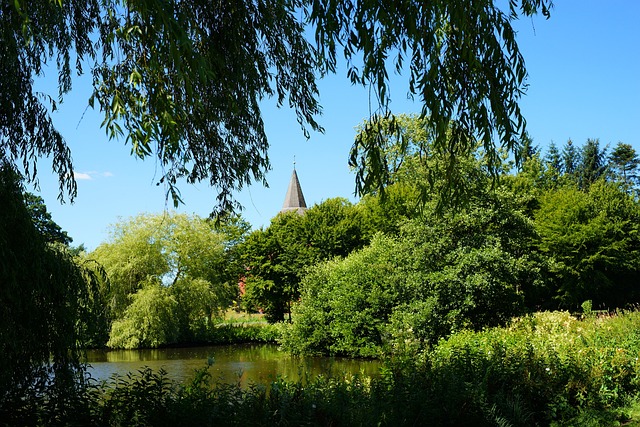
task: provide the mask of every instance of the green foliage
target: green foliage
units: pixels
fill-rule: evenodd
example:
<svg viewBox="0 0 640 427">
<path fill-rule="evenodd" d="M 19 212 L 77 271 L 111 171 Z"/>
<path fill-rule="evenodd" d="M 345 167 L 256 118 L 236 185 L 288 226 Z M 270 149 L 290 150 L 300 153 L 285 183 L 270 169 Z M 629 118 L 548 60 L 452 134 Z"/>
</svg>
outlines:
<svg viewBox="0 0 640 427">
<path fill-rule="evenodd" d="M 176 309 L 177 303 L 169 289 L 156 282 L 151 282 L 132 295 L 132 302 L 126 309 L 122 317 L 115 320 L 112 325 L 108 346 L 114 348 L 145 348 L 174 343 L 178 340 L 178 324 L 174 316 Z"/>
<path fill-rule="evenodd" d="M 295 321 L 283 338 L 283 345 L 287 350 L 297 353 L 326 353 L 365 356 L 377 356 L 382 342 L 381 328 L 392 309 L 398 302 L 400 286 L 396 269 L 399 265 L 394 259 L 393 249 L 395 241 L 378 235 L 367 248 L 353 253 L 343 260 L 338 259 L 321 264 L 313 268 L 302 284 L 301 304 L 294 308 Z"/>
<path fill-rule="evenodd" d="M 114 226 L 110 242 L 102 244 L 89 256 L 103 265 L 109 279 L 109 287 L 103 288 L 113 322 L 110 340 L 110 346 L 129 348 L 155 346 L 176 342 L 193 342 L 205 339 L 215 317 L 219 316 L 221 310 L 229 306 L 236 295 L 236 287 L 228 265 L 233 252 L 230 248 L 230 240 L 240 240 L 245 228 L 240 221 L 231 222 L 218 229 L 212 221 L 184 215 L 141 215 Z M 145 320 L 146 312 L 154 313 L 155 318 Z"/>
<path fill-rule="evenodd" d="M 35 227 L 48 243 L 52 243 L 57 242 L 62 244 L 68 246 L 73 240 L 58 224 L 54 222 L 50 214 L 47 209 L 43 199 L 39 196 L 26 192 L 24 196 L 25 205 L 29 211 L 34 223 Z"/>
<path fill-rule="evenodd" d="M 428 125 L 435 138 L 433 148 L 442 155 L 450 154 L 453 162 L 456 157 L 466 157 L 475 151 L 479 140 L 487 156 L 489 170 L 494 174 L 500 169 L 501 161 L 495 138 L 502 148 L 518 153 L 518 137 L 524 136 L 525 124 L 517 102 L 523 92 L 526 74 L 523 59 L 518 49 L 511 21 L 521 14 L 529 16 L 540 11 L 548 17 L 551 1 L 511 1 L 505 14 L 493 0 L 460 7 L 438 2 L 404 3 L 400 5 L 375 2 L 364 2 L 353 5 L 313 3 L 309 18 L 315 25 L 320 54 L 329 59 L 330 70 L 336 66 L 336 45 L 341 45 L 349 65 L 348 74 L 353 83 L 372 85 L 382 106 L 381 113 L 370 118 L 370 124 L 356 139 L 352 153 L 363 152 L 366 159 L 369 152 L 375 154 L 386 142 L 377 124 L 389 119 L 388 61 L 392 57 L 396 71 L 404 69 L 406 59 L 409 70 L 409 95 L 418 97 L 422 102 L 422 117 L 430 117 Z M 386 174 L 384 162 L 358 162 L 358 155 L 352 155 L 350 163 L 357 168 L 357 192 L 364 193 L 377 190 L 376 186 Z M 446 175 L 453 179 L 451 187 L 459 187 L 463 182 L 454 176 Z M 362 54 L 362 65 L 354 63 Z"/>
<path fill-rule="evenodd" d="M 545 161 L 549 169 L 551 169 L 558 175 L 563 173 L 563 167 L 561 155 L 555 143 L 551 142 L 548 148 L 547 153 L 545 156 Z"/>
<path fill-rule="evenodd" d="M 620 142 L 619 141 L 615 148 L 609 155 L 610 167 L 616 175 L 625 185 L 632 186 L 638 182 L 638 168 L 640 165 L 640 159 L 631 145 Z"/>
<path fill-rule="evenodd" d="M 282 334 L 282 324 L 250 323 L 241 324 L 219 323 L 210 330 L 206 341 L 213 344 L 228 344 L 251 343 L 276 343 Z"/>
<path fill-rule="evenodd" d="M 358 203 L 359 208 L 362 210 L 365 226 L 369 227 L 371 236 L 377 232 L 396 235 L 400 232 L 400 226 L 404 221 L 418 217 L 421 211 L 421 205 L 419 202 L 419 191 L 412 184 L 401 182 L 397 182 L 386 187 L 384 191 L 384 196 L 371 194 L 365 195 Z"/>
<path fill-rule="evenodd" d="M 581 162 L 581 154 L 573 143 L 570 138 L 565 145 L 563 149 L 562 155 L 563 161 L 563 170 L 566 175 L 576 178 L 576 174 L 578 170 L 579 166 Z"/>
<path fill-rule="evenodd" d="M 110 242 L 102 243 L 89 255 L 104 267 L 109 279 L 109 288 L 104 290 L 112 319 L 120 318 L 129 303 L 129 295 L 135 293 L 149 277 L 162 277 L 169 271 L 170 267 L 168 261 L 163 254 L 162 240 L 157 237 L 163 217 L 139 216 L 138 218 L 117 224 L 112 228 Z"/>
<path fill-rule="evenodd" d="M 242 277 L 246 292 L 241 300 L 245 308 L 254 310 L 263 309 L 270 321 L 282 321 L 285 313 L 289 312 L 289 304 L 299 296 L 298 287 L 308 268 L 323 260 L 330 259 L 337 256 L 345 256 L 354 250 L 362 247 L 369 241 L 371 228 L 366 222 L 367 218 L 362 209 L 341 198 L 333 198 L 313 206 L 305 211 L 304 216 L 293 213 L 281 213 L 272 220 L 268 228 L 253 231 L 237 249 L 238 256 L 237 274 Z"/>
<path fill-rule="evenodd" d="M 560 425 L 576 417 L 584 417 L 585 411 L 611 411 L 614 419 L 621 417 L 622 413 L 615 414 L 616 408 L 625 407 L 638 390 L 637 373 L 640 367 L 637 360 L 638 350 L 637 328 L 640 318 L 636 312 L 605 318 L 591 318 L 580 322 L 565 312 L 549 312 L 516 319 L 506 328 L 495 328 L 476 333 L 463 331 L 438 344 L 424 359 L 425 375 L 431 383 L 432 390 L 440 396 L 439 402 L 444 412 L 458 410 L 454 424 L 464 424 L 489 409 L 514 425 L 547 425 L 553 421 L 561 421 Z"/>
<path fill-rule="evenodd" d="M 540 237 L 539 250 L 552 260 L 553 272 L 550 285 L 555 289 L 555 296 L 560 306 L 575 309 L 585 300 L 592 300 L 594 307 L 619 307 L 638 301 L 639 296 L 636 290 L 637 279 L 640 268 L 640 244 L 638 232 L 640 208 L 635 200 L 616 184 L 599 180 L 589 188 L 587 192 L 580 191 L 574 187 L 563 187 L 545 194 L 540 199 L 540 209 L 536 213 L 535 224 Z"/>
<path fill-rule="evenodd" d="M 78 262 L 63 245 L 46 243 L 49 236 L 40 234 L 24 202 L 19 176 L 5 163 L 0 168 L 0 309 L 0 419 L 9 423 L 15 418 L 26 417 L 34 425 L 41 414 L 37 408 L 49 399 L 56 399 L 56 404 L 49 407 L 51 417 L 64 417 L 74 393 L 83 386 L 80 358 L 81 347 L 95 338 L 93 326 L 102 303 L 97 285 L 98 279 L 95 272 Z"/>
<path fill-rule="evenodd" d="M 638 392 L 640 312 L 630 312 L 604 317 L 593 317 L 580 321 L 565 312 L 548 312 L 518 318 L 501 328 L 489 328 L 479 332 L 460 331 L 423 353 L 410 352 L 409 359 L 388 359 L 381 378 L 346 375 L 342 378 L 309 378 L 295 383 L 279 378 L 267 384 L 253 384 L 243 388 L 238 384 L 216 383 L 207 367 L 196 371 L 193 380 L 181 385 L 170 381 L 164 371 L 153 372 L 149 368 L 90 387 L 75 399 L 73 416 L 62 420 L 87 425 L 206 425 L 216 426 L 273 425 L 277 426 L 298 425 L 323 426 L 330 425 L 416 425 L 428 420 L 430 425 L 517 426 L 543 425 L 564 426 L 584 425 L 613 426 L 628 422 Z M 59 419 L 41 418 L 41 425 L 56 425 Z"/>
<path fill-rule="evenodd" d="M 72 73 L 92 69 L 93 91 L 88 103 L 99 108 L 105 117 L 102 124 L 110 138 L 124 138 L 136 158 L 154 157 L 164 172 L 160 178 L 175 203 L 180 202 L 179 179 L 195 182 L 206 180 L 218 190 L 218 209 L 227 210 L 235 205 L 232 193 L 255 180 L 262 182 L 269 167 L 268 144 L 260 111 L 260 99 L 275 96 L 278 105 L 291 107 L 304 131 L 322 129 L 315 119 L 321 111 L 316 76 L 336 71 L 337 45 L 342 46 L 348 66 L 347 77 L 354 83 L 374 87 L 383 114 L 389 111 L 389 67 L 401 71 L 406 58 L 410 79 L 408 92 L 423 101 L 423 116 L 430 115 L 439 150 L 464 155 L 475 149 L 478 138 L 493 161 L 498 158 L 493 136 L 497 134 L 501 146 L 515 151 L 517 136 L 524 133 L 525 123 L 517 103 L 525 88 L 526 71 L 511 22 L 520 15 L 530 16 L 540 11 L 548 18 L 551 0 L 523 0 L 510 2 L 504 11 L 493 1 L 451 6 L 445 3 L 409 3 L 394 7 L 373 2 L 348 5 L 310 1 L 218 3 L 196 0 L 187 3 L 171 0 L 161 5 L 154 1 L 88 0 L 53 1 L 41 0 L 34 2 L 17 1 L 5 4 L 0 15 L 0 44 L 4 47 L 0 75 L 11 76 L 0 83 L 0 93 L 4 93 L 0 116 L 1 152 L 12 165 L 23 165 L 28 180 L 35 181 L 37 158 L 50 155 L 60 182 L 61 198 L 66 191 L 72 199 L 76 191 L 70 150 L 49 115 L 71 90 Z M 39 96 L 34 87 L 34 77 L 43 75 L 48 62 L 58 77 L 58 94 Z M 315 49 L 305 35 L 315 33 Z M 452 138 L 444 137 L 453 121 Z M 386 59 L 395 54 L 393 65 Z M 353 62 L 362 57 L 362 65 Z"/>
<path fill-rule="evenodd" d="M 600 178 L 604 176 L 607 168 L 606 159 L 606 149 L 600 149 L 599 140 L 595 139 L 588 139 L 582 149 L 581 162 L 577 170 L 579 188 L 586 189 Z"/>
<path fill-rule="evenodd" d="M 290 288 L 276 285 L 273 280 L 264 279 L 259 276 L 250 275 L 243 279 L 245 293 L 241 295 L 243 307 L 251 311 L 261 311 L 265 313 L 265 317 L 270 323 L 274 323 L 283 321 L 288 308 L 288 304 L 293 297 Z"/>
<path fill-rule="evenodd" d="M 110 137 L 126 137 L 134 155 L 140 158 L 155 157 L 164 172 L 160 179 L 176 203 L 181 199 L 176 180 L 183 178 L 190 182 L 205 180 L 218 189 L 219 208 L 228 209 L 233 205 L 231 192 L 254 180 L 263 181 L 270 164 L 266 153 L 268 145 L 258 102 L 266 96 L 275 96 L 279 105 L 287 104 L 295 111 L 302 128 L 321 129 L 314 119 L 320 112 L 314 74 L 318 66 L 313 49 L 304 36 L 304 26 L 295 10 L 299 3 L 258 4 L 251 2 L 212 5 L 204 1 L 184 3 L 173 1 L 160 5 L 152 1 L 47 1 L 12 2 L 2 6 L 0 43 L 4 46 L 1 75 L 13 77 L 2 80 L 0 92 L 4 94 L 0 117 L 1 146 L 9 161 L 24 165 L 29 179 L 35 180 L 35 162 L 39 156 L 51 156 L 63 190 L 73 198 L 76 191 L 70 150 L 52 122 L 49 114 L 70 90 L 73 70 L 82 73 L 85 66 L 92 70 L 94 91 L 89 103 L 98 107 L 104 115 L 103 126 Z M 53 62 L 53 71 L 58 74 L 58 93 L 52 98 L 39 96 L 34 89 L 34 76 L 44 76 L 43 64 Z"/>
<path fill-rule="evenodd" d="M 357 190 L 362 194 L 377 194 L 385 201 L 387 187 L 394 184 L 407 185 L 413 190 L 416 207 L 435 201 L 439 210 L 456 205 L 464 205 L 477 193 L 479 188 L 485 187 L 491 179 L 487 171 L 490 170 L 494 173 L 502 172 L 503 160 L 500 153 L 485 153 L 479 156 L 482 160 L 482 168 L 477 164 L 476 151 L 480 146 L 476 143 L 472 148 L 458 152 L 451 148 L 439 150 L 436 146 L 436 137 L 431 127 L 431 118 L 419 117 L 412 115 L 400 115 L 392 117 L 372 118 L 359 127 L 355 143 L 351 151 L 350 165 L 357 168 L 356 175 Z M 452 130 L 446 130 L 446 138 L 454 138 Z M 488 159 L 487 154 L 496 155 L 493 159 Z M 457 144 L 452 140 L 451 145 Z"/>
<path fill-rule="evenodd" d="M 203 279 L 195 279 L 193 280 L 180 280 L 174 283 L 170 288 L 170 294 L 175 300 L 176 304 L 171 321 L 176 324 L 179 329 L 178 336 L 181 342 L 201 342 L 206 340 L 212 321 L 220 317 L 220 308 L 226 305 L 219 300 L 219 296 L 212 288 L 211 283 Z M 172 330 L 169 326 L 168 330 Z"/>
<path fill-rule="evenodd" d="M 377 236 L 369 246 L 342 259 L 334 260 L 314 267 L 302 281 L 301 302 L 294 307 L 294 324 L 283 336 L 283 346 L 292 352 L 341 354 L 363 356 L 379 355 L 383 347 L 391 352 L 406 339 L 416 340 L 420 347 L 436 343 L 438 339 L 463 328 L 479 328 L 504 322 L 512 316 L 520 313 L 531 303 L 530 298 L 538 293 L 545 263 L 532 252 L 533 224 L 514 206 L 515 201 L 510 193 L 499 196 L 485 195 L 464 211 L 442 216 L 434 214 L 406 223 L 397 238 Z"/>
</svg>

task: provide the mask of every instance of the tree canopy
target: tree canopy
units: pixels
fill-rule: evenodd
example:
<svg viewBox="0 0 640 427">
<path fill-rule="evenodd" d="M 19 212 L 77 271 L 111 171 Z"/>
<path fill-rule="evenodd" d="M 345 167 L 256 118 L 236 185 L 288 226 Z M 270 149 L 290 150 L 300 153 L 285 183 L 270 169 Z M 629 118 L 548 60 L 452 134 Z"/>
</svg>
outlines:
<svg viewBox="0 0 640 427">
<path fill-rule="evenodd" d="M 33 222 L 37 229 L 48 243 L 58 242 L 68 246 L 73 240 L 52 218 L 50 213 L 49 213 L 42 197 L 27 192 L 23 194 L 26 207 L 29 212 Z"/>
<path fill-rule="evenodd" d="M 244 284 L 243 305 L 249 309 L 263 309 L 269 321 L 282 321 L 285 313 L 289 312 L 290 303 L 299 297 L 299 284 L 309 267 L 321 261 L 333 258 L 346 256 L 351 252 L 368 244 L 371 236 L 371 227 L 367 222 L 368 218 L 361 209 L 344 199 L 334 198 L 313 206 L 300 215 L 294 212 L 281 213 L 274 218 L 266 229 L 258 229 L 249 234 L 244 242 L 237 247 L 236 272 Z"/>
<path fill-rule="evenodd" d="M 218 208 L 227 209 L 235 205 L 232 192 L 255 180 L 262 182 L 269 167 L 268 144 L 260 111 L 260 100 L 274 96 L 279 104 L 293 108 L 304 131 L 322 129 L 317 120 L 321 110 L 316 79 L 326 73 L 335 71 L 339 56 L 346 57 L 348 78 L 354 83 L 371 87 L 378 101 L 380 117 L 389 113 L 390 90 L 388 77 L 390 69 L 409 72 L 408 95 L 419 98 L 435 135 L 435 148 L 455 156 L 475 150 L 477 139 L 482 142 L 491 166 L 498 164 L 498 146 L 516 151 L 526 124 L 517 103 L 525 88 L 526 71 L 511 24 L 514 19 L 539 13 L 549 16 L 552 0 L 513 0 L 502 8 L 496 0 L 413 2 L 372 1 L 356 2 L 320 2 L 308 0 L 209 2 L 203 0 L 183 1 L 78 0 L 25 2 L 20 0 L 0 5 L 0 75 L 0 143 L 4 159 L 21 167 L 28 180 L 35 181 L 37 158 L 50 155 L 60 183 L 60 195 L 73 198 L 76 192 L 70 149 L 52 122 L 50 113 L 71 89 L 72 75 L 91 69 L 94 90 L 89 102 L 104 114 L 103 126 L 110 137 L 124 138 L 135 157 L 156 159 L 162 170 L 160 179 L 175 203 L 181 201 L 177 182 L 183 178 L 190 182 L 206 180 L 218 191 Z M 58 73 L 58 94 L 37 94 L 33 79 L 43 76 L 46 66 Z M 375 146 L 375 139 L 355 141 L 367 150 Z M 358 189 L 366 192 L 366 181 L 358 180 Z M 306 37 L 315 34 L 315 44 Z"/>
<path fill-rule="evenodd" d="M 102 264 L 109 279 L 109 287 L 102 290 L 112 321 L 110 345 L 116 347 L 156 346 L 162 344 L 193 341 L 201 338 L 206 330 L 223 309 L 229 306 L 236 295 L 236 278 L 229 275 L 228 241 L 237 240 L 245 228 L 241 221 L 233 221 L 217 229 L 214 222 L 197 217 L 182 214 L 156 215 L 141 214 L 113 226 L 110 240 L 102 244 L 88 256 Z"/>
<path fill-rule="evenodd" d="M 615 161 L 632 169 L 635 153 L 620 143 L 610 164 L 596 139 L 588 139 L 582 147 L 569 141 L 565 146 L 566 162 L 555 145 L 544 155 L 529 138 L 523 138 L 521 167 L 515 168 L 507 156 L 502 158 L 499 181 L 492 181 L 487 158 L 481 154 L 460 156 L 451 171 L 469 182 L 463 194 L 467 202 L 454 209 L 439 209 L 443 193 L 436 191 L 445 186 L 450 157 L 433 149 L 435 142 L 424 117 L 402 115 L 374 123 L 385 140 L 377 147 L 381 157 L 363 157 L 365 166 L 382 159 L 388 184 L 386 199 L 372 193 L 355 205 L 363 210 L 369 229 L 380 231 L 369 244 L 342 257 L 314 263 L 303 273 L 298 288 L 300 298 L 292 306 L 294 324 L 283 333 L 283 348 L 295 352 L 373 356 L 381 353 L 395 355 L 412 349 L 429 347 L 459 329 L 479 329 L 531 311 L 591 307 L 607 309 L 634 307 L 639 299 L 637 285 L 640 258 L 638 236 L 638 201 L 619 166 L 616 174 L 608 173 Z M 399 133 L 389 130 L 395 125 Z"/>
</svg>

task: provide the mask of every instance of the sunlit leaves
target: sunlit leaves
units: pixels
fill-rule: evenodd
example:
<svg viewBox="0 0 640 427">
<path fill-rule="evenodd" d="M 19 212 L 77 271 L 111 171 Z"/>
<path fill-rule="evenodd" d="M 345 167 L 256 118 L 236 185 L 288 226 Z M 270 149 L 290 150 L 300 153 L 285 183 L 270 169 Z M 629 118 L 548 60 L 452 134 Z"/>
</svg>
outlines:
<svg viewBox="0 0 640 427">
<path fill-rule="evenodd" d="M 416 192 L 415 203 L 421 205 L 434 200 L 440 210 L 446 206 L 459 205 L 469 202 L 474 195 L 490 181 L 491 168 L 495 173 L 502 172 L 504 160 L 500 157 L 500 163 L 488 158 L 490 154 L 484 153 L 477 154 L 478 144 L 471 151 L 457 151 L 453 135 L 459 128 L 453 123 L 447 132 L 449 148 L 442 151 L 436 147 L 436 137 L 430 124 L 430 118 L 403 115 L 389 116 L 374 116 L 358 128 L 355 142 L 351 150 L 350 164 L 356 168 L 356 185 L 359 192 L 363 193 L 378 194 L 385 200 L 385 187 L 398 182 L 411 186 Z M 481 159 L 479 164 L 476 157 Z"/>
<path fill-rule="evenodd" d="M 201 298 L 211 303 L 207 311 L 210 316 L 228 305 L 235 292 L 234 284 L 227 283 L 226 233 L 217 230 L 213 222 L 194 216 L 173 214 L 161 215 L 149 215 L 141 214 L 134 218 L 115 224 L 109 241 L 101 245 L 90 255 L 104 266 L 110 281 L 110 288 L 107 294 L 109 306 L 114 319 L 122 317 L 131 302 L 130 298 L 147 283 L 156 281 L 166 286 L 177 286 L 179 282 L 201 280 L 207 282 L 213 297 L 203 294 Z"/>
<path fill-rule="evenodd" d="M 233 206 L 232 192 L 255 180 L 262 181 L 269 166 L 267 151 L 268 144 L 258 102 L 266 96 L 275 96 L 279 105 L 286 105 L 294 109 L 303 128 L 320 129 L 314 117 L 320 112 L 315 83 L 315 60 L 311 46 L 303 37 L 303 28 L 290 2 L 220 2 L 213 5 L 206 1 L 170 2 L 160 8 L 153 1 L 123 2 L 123 6 L 113 8 L 101 31 L 105 44 L 101 63 L 94 71 L 95 97 L 105 115 L 104 126 L 109 136 L 124 136 L 134 155 L 141 158 L 156 157 L 164 172 L 158 183 L 164 185 L 176 204 L 180 201 L 178 182 L 183 178 L 189 182 L 206 181 L 218 190 L 219 209 L 227 210 Z"/>
<path fill-rule="evenodd" d="M 322 260 L 330 259 L 337 256 L 344 256 L 368 243 L 370 236 L 370 228 L 365 223 L 366 217 L 362 210 L 343 199 L 333 198 L 313 206 L 301 216 L 296 213 L 283 213 L 274 218 L 268 228 L 253 231 L 238 248 L 238 274 L 242 275 L 246 288 L 246 296 L 243 301 L 248 309 L 264 309 L 270 321 L 281 321 L 291 302 L 299 297 L 298 287 L 308 268 Z"/>
<path fill-rule="evenodd" d="M 407 2 L 369 0 L 356 2 L 298 0 L 221 2 L 168 0 L 43 1 L 6 3 L 2 5 L 1 56 L 0 139 L 6 159 L 22 165 L 28 179 L 35 180 L 37 158 L 50 155 L 61 184 L 61 194 L 75 195 L 71 155 L 65 142 L 51 122 L 47 106 L 34 94 L 33 77 L 41 74 L 46 62 L 55 59 L 60 101 L 71 88 L 72 68 L 81 73 L 86 66 L 92 69 L 94 90 L 89 102 L 104 114 L 103 126 L 109 137 L 123 139 L 137 158 L 155 158 L 163 173 L 159 180 L 176 205 L 180 201 L 179 182 L 207 182 L 218 191 L 218 211 L 226 211 L 235 206 L 233 192 L 254 181 L 264 181 L 269 166 L 268 145 L 259 104 L 264 97 L 274 97 L 278 105 L 292 107 L 304 134 L 321 128 L 316 119 L 321 112 L 315 75 L 335 71 L 341 52 L 347 63 L 347 77 L 354 83 L 370 87 L 379 107 L 370 113 L 385 117 L 389 112 L 390 93 L 389 70 L 409 73 L 408 96 L 418 98 L 434 139 L 434 150 L 449 158 L 448 172 L 455 169 L 456 159 L 475 151 L 479 142 L 484 149 L 488 170 L 495 175 L 500 165 L 500 148 L 518 154 L 518 137 L 524 135 L 525 125 L 518 103 L 527 83 L 524 62 L 517 46 L 510 20 L 540 12 L 548 17 L 551 0 L 511 0 L 503 11 L 494 0 Z M 386 180 L 382 177 L 357 187 L 362 192 Z M 384 173 L 384 166 L 369 162 L 373 173 Z M 304 36 L 310 31 L 315 33 L 315 48 Z M 448 174 L 455 188 L 461 181 Z M 375 150 L 376 140 L 362 148 Z"/>
<path fill-rule="evenodd" d="M 525 124 L 518 102 L 526 87 L 526 69 L 517 45 L 511 21 L 521 14 L 532 15 L 540 11 L 548 17 L 551 1 L 510 1 L 508 11 L 504 12 L 491 0 L 471 1 L 394 2 L 390 1 L 332 2 L 306 2 L 310 21 L 314 24 L 318 48 L 327 70 L 335 70 L 340 47 L 348 65 L 348 76 L 353 83 L 371 86 L 380 107 L 371 118 L 372 124 L 389 114 L 389 58 L 394 57 L 396 71 L 407 71 L 409 75 L 408 95 L 421 100 L 423 117 L 429 117 L 428 126 L 434 137 L 433 149 L 454 159 L 475 152 L 478 140 L 484 149 L 489 171 L 495 174 L 501 163 L 499 147 L 518 154 L 518 138 L 524 136 Z M 371 162 L 366 166 L 356 162 L 357 158 L 352 156 L 351 164 L 360 168 L 373 166 L 379 182 L 385 179 L 384 165 Z M 376 190 L 370 186 L 379 183 L 365 180 L 356 187 L 361 192 Z M 361 146 L 365 150 L 373 150 L 372 159 L 377 158 L 375 141 Z M 362 129 L 376 139 L 376 127 Z M 362 66 L 354 65 L 362 57 Z M 405 57 L 409 65 L 404 68 Z"/>
<path fill-rule="evenodd" d="M 132 296 L 132 302 L 127 308 L 122 318 L 114 321 L 108 345 L 114 348 L 125 348 L 156 347 L 162 344 L 168 344 L 176 342 L 178 337 L 178 324 L 172 316 L 177 304 L 169 289 L 158 283 L 149 283 Z"/>
</svg>

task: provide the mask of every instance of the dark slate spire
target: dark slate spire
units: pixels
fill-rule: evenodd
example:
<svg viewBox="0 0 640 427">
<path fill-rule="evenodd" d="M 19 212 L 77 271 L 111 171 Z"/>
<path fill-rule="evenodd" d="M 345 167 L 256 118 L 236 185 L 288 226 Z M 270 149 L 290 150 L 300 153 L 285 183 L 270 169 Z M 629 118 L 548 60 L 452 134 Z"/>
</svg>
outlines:
<svg viewBox="0 0 640 427">
<path fill-rule="evenodd" d="M 303 193 L 301 188 L 295 168 L 295 162 L 294 164 L 294 168 L 285 199 L 281 212 L 285 212 L 296 211 L 298 214 L 302 215 L 307 208 Z"/>
</svg>

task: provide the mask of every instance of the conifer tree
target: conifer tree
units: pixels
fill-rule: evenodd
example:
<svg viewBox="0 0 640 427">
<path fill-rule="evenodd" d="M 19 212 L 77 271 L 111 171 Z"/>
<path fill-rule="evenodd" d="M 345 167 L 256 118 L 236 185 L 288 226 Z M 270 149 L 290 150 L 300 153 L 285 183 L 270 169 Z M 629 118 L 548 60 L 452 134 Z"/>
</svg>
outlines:
<svg viewBox="0 0 640 427">
<path fill-rule="evenodd" d="M 545 159 L 548 168 L 555 170 L 558 174 L 562 174 L 563 170 L 563 164 L 561 154 L 554 142 L 551 142 L 548 149 Z"/>
<path fill-rule="evenodd" d="M 571 139 L 569 139 L 563 149 L 562 156 L 564 175 L 574 178 L 580 162 L 580 153 L 576 147 Z"/>
<path fill-rule="evenodd" d="M 604 175 L 606 170 L 606 165 L 605 161 L 606 157 L 606 148 L 600 150 L 599 139 L 588 139 L 581 152 L 581 161 L 578 167 L 577 173 L 579 185 L 582 190 L 586 189 L 598 179 Z"/>
<path fill-rule="evenodd" d="M 621 180 L 627 185 L 633 185 L 638 182 L 638 168 L 640 165 L 640 160 L 634 148 L 629 144 L 619 142 L 609 156 L 610 167 L 613 173 L 617 175 L 616 178 Z"/>
</svg>

